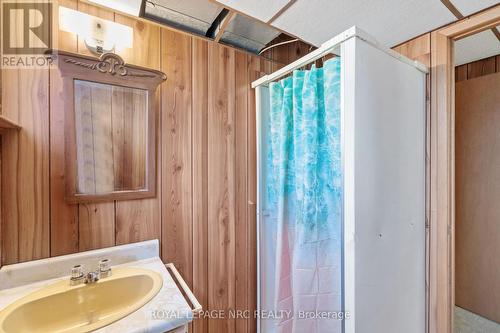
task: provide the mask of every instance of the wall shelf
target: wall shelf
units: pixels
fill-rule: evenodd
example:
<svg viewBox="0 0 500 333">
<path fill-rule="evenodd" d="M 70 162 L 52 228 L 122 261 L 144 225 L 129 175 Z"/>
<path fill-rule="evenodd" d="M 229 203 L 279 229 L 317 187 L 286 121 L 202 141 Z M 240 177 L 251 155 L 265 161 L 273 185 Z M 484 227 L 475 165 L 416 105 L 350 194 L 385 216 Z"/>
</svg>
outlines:
<svg viewBox="0 0 500 333">
<path fill-rule="evenodd" d="M 0 130 L 8 129 L 13 130 L 20 130 L 21 128 L 21 127 L 11 120 L 1 115 L 0 116 Z"/>
</svg>

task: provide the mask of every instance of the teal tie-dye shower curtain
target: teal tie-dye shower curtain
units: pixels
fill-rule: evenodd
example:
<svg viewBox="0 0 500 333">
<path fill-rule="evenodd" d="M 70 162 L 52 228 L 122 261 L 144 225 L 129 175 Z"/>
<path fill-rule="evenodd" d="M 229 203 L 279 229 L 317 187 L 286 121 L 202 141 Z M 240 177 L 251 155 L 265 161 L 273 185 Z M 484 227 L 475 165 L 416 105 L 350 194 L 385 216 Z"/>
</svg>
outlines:
<svg viewBox="0 0 500 333">
<path fill-rule="evenodd" d="M 341 311 L 341 201 L 342 189 L 340 121 L 340 58 L 334 58 L 325 62 L 322 68 L 294 71 L 293 75 L 278 82 L 271 83 L 269 89 L 271 106 L 266 131 L 266 157 L 264 179 L 267 223 L 272 220 L 276 241 L 274 259 L 274 286 L 265 290 L 274 290 L 274 309 L 286 314 L 274 321 L 272 327 L 263 332 L 332 333 L 341 331 L 341 321 L 337 319 L 337 312 Z"/>
</svg>

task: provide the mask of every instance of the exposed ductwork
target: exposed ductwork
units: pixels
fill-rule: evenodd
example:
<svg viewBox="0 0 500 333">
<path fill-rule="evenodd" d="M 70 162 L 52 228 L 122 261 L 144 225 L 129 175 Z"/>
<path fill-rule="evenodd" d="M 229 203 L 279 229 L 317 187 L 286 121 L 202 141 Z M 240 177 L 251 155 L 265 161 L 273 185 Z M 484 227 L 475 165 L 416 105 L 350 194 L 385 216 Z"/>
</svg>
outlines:
<svg viewBox="0 0 500 333">
<path fill-rule="evenodd" d="M 202 36 L 214 39 L 226 44 L 237 47 L 256 54 L 266 46 L 270 42 L 280 34 L 280 31 L 270 26 L 243 15 L 235 14 L 213 2 L 206 0 L 185 0 L 181 1 L 169 0 L 146 0 L 144 7 L 144 17 L 170 26 Z"/>
</svg>

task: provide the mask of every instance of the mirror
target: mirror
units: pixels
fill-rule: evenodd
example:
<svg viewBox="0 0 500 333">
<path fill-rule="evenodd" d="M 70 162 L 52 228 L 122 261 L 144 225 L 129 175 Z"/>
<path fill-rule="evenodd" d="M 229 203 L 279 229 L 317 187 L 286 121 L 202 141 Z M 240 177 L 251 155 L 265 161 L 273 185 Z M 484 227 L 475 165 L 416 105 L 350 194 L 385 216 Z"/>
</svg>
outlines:
<svg viewBox="0 0 500 333">
<path fill-rule="evenodd" d="M 63 52 L 59 52 L 55 55 L 63 80 L 63 95 L 65 110 L 65 128 L 66 200 L 71 203 L 92 202 L 136 199 L 156 196 L 156 108 L 156 90 L 158 85 L 167 79 L 164 73 L 127 64 L 116 54 L 106 53 L 97 58 Z"/>
<path fill-rule="evenodd" d="M 102 194 L 117 191 L 123 191 L 142 190 L 146 189 L 146 159 L 148 126 L 147 125 L 147 90 L 138 89 L 79 80 L 74 80 L 74 101 L 77 154 L 77 193 L 84 194 Z"/>
</svg>

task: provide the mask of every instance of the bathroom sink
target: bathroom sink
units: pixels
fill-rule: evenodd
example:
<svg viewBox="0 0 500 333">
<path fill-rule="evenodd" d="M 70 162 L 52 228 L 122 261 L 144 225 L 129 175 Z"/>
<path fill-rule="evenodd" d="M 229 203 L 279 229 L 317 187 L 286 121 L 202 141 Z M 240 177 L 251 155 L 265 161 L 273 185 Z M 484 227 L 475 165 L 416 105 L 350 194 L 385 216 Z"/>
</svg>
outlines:
<svg viewBox="0 0 500 333">
<path fill-rule="evenodd" d="M 151 270 L 135 268 L 114 268 L 111 276 L 100 280 L 95 283 L 70 286 L 69 279 L 47 286 L 20 299 L 0 311 L 0 333 L 54 333 L 58 332 L 71 333 L 89 332 L 105 326 L 126 316 L 143 306 L 155 296 L 162 287 L 163 281 L 159 274 Z"/>
</svg>

